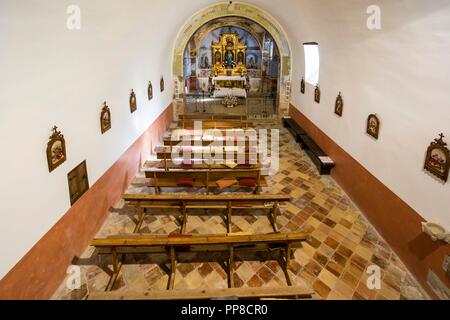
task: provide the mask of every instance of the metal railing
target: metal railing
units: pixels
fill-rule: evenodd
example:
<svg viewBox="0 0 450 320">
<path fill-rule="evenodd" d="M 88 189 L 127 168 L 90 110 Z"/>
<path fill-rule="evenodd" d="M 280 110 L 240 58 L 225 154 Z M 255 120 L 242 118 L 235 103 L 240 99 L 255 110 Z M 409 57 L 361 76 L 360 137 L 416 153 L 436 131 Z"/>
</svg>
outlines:
<svg viewBox="0 0 450 320">
<path fill-rule="evenodd" d="M 245 114 L 250 118 L 259 119 L 272 118 L 277 116 L 277 98 L 270 94 L 252 94 L 246 98 L 238 98 L 238 105 L 234 108 L 226 108 L 222 103 L 224 99 L 210 97 L 208 93 L 201 94 L 188 94 L 184 96 L 185 108 L 185 113 L 218 113 L 241 114 Z"/>
</svg>

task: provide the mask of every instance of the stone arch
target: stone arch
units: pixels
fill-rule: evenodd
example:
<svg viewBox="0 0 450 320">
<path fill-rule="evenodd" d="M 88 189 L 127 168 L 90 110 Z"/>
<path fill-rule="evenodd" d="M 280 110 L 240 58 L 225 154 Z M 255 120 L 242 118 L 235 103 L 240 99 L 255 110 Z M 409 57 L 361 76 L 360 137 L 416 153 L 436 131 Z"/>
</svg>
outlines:
<svg viewBox="0 0 450 320">
<path fill-rule="evenodd" d="M 175 80 L 176 91 L 178 91 L 181 84 L 178 82 L 182 79 L 183 73 L 183 53 L 190 39 L 199 28 L 205 24 L 217 18 L 231 16 L 237 16 L 249 19 L 260 25 L 270 33 L 279 48 L 281 59 L 280 85 L 279 112 L 284 114 L 289 107 L 291 71 L 291 58 L 292 60 L 290 45 L 286 34 L 282 27 L 275 18 L 265 11 L 255 6 L 244 3 L 236 2 L 231 7 L 229 2 L 223 2 L 206 7 L 190 17 L 181 29 L 174 44 L 172 69 L 172 73 Z"/>
</svg>

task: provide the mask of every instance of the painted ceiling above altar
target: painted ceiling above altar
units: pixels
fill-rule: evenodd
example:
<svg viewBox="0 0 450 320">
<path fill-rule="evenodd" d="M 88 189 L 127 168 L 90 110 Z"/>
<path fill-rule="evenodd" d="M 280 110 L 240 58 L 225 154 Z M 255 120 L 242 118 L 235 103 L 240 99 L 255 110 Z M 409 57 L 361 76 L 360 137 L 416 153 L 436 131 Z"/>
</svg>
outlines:
<svg viewBox="0 0 450 320">
<path fill-rule="evenodd" d="M 272 36 L 260 25 L 253 21 L 243 17 L 225 17 L 212 20 L 200 27 L 192 36 L 184 52 L 184 73 L 185 77 L 195 75 L 201 78 L 209 76 L 213 61 L 212 52 L 212 43 L 217 43 L 220 39 L 221 35 L 225 33 L 238 35 L 240 42 L 247 47 L 244 64 L 249 71 L 250 77 L 261 77 L 262 71 L 273 76 L 277 76 L 278 72 L 280 57 L 278 48 Z"/>
</svg>

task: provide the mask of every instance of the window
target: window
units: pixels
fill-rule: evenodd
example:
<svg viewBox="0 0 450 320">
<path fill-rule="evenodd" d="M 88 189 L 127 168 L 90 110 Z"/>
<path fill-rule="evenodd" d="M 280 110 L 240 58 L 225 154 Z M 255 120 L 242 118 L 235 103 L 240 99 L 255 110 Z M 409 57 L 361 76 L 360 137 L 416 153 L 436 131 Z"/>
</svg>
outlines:
<svg viewBox="0 0 450 320">
<path fill-rule="evenodd" d="M 319 51 L 319 47 L 318 43 L 312 42 L 302 44 L 304 45 L 305 60 L 305 81 L 310 84 L 316 86 L 319 82 L 320 58 Z"/>
</svg>

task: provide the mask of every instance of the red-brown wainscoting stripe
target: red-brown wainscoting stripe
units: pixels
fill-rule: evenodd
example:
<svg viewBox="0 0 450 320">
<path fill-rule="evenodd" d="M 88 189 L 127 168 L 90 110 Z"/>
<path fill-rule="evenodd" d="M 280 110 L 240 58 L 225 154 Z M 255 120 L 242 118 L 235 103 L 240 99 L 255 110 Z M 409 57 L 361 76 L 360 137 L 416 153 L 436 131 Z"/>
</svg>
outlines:
<svg viewBox="0 0 450 320">
<path fill-rule="evenodd" d="M 171 104 L 157 119 L 135 142 L 75 204 L 14 267 L 0 282 L 0 299 L 49 299 L 64 279 L 66 275 L 66 271 L 75 256 L 80 256 L 85 250 L 108 216 L 110 208 L 117 202 L 131 181 L 135 176 L 151 151 L 151 146 L 155 146 L 170 124 L 173 118 L 173 108 Z"/>
<path fill-rule="evenodd" d="M 434 242 L 421 231 L 421 224 L 424 220 L 416 211 L 396 195 L 315 125 L 295 107 L 290 105 L 290 115 L 308 134 L 336 163 L 336 167 L 332 173 L 332 177 L 344 190 L 365 215 L 371 223 L 388 243 L 432 298 L 438 298 L 427 284 L 427 275 L 430 267 L 446 285 L 450 287 L 450 280 L 443 270 L 442 265 L 445 256 L 450 254 L 450 245 L 441 242 Z"/>
</svg>

